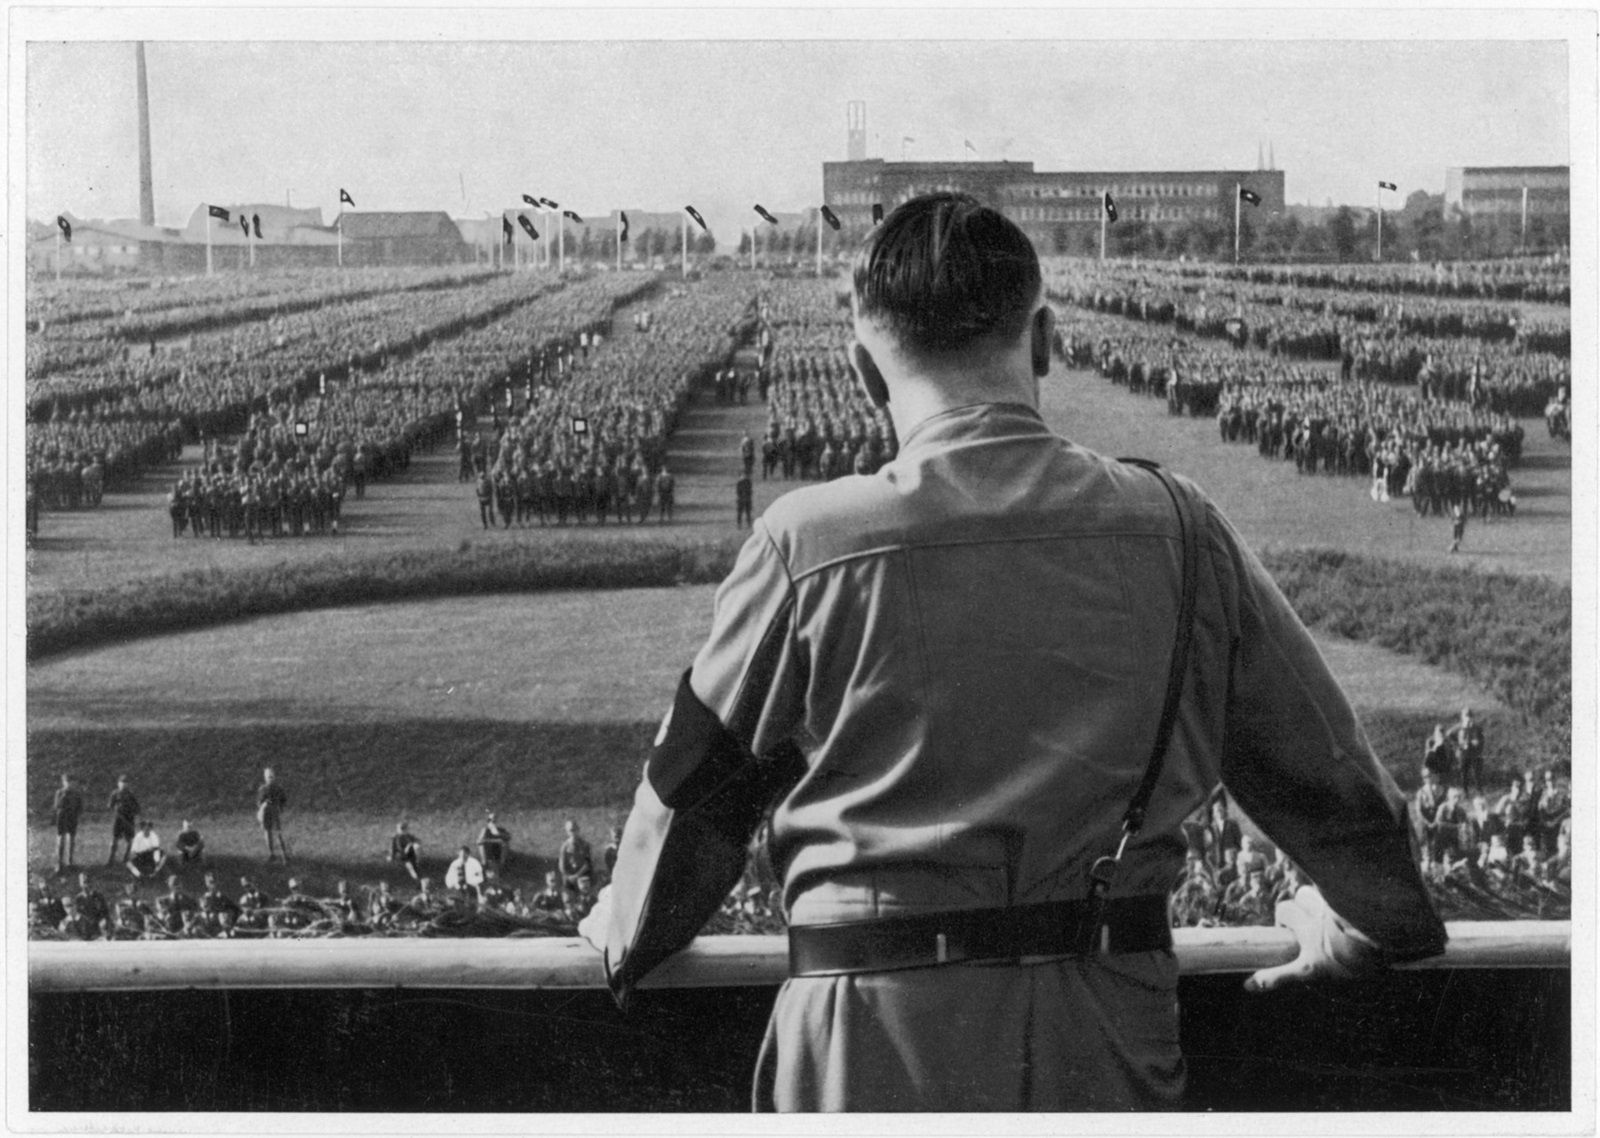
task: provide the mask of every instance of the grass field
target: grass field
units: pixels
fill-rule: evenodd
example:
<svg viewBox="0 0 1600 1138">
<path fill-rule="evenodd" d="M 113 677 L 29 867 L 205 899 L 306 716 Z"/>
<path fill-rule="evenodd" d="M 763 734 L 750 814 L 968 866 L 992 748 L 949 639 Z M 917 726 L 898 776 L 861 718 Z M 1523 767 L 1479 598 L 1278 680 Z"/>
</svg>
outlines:
<svg viewBox="0 0 1600 1138">
<path fill-rule="evenodd" d="M 55 654 L 28 669 L 30 868 L 48 868 L 53 840 L 39 823 L 60 769 L 71 769 L 88 785 L 90 806 L 79 862 L 104 861 L 106 829 L 97 813 L 117 772 L 125 771 L 166 839 L 187 816 L 206 833 L 224 874 L 258 870 L 262 855 L 250 807 L 262 765 L 277 766 L 293 798 L 288 825 L 299 872 L 317 889 L 336 878 L 405 880 L 380 861 L 396 820 L 410 818 L 437 874 L 456 845 L 475 836 L 485 808 L 495 808 L 527 854 L 512 869 L 515 884 L 535 884 L 559 842 L 562 819 L 578 817 L 597 846 L 624 811 L 656 722 L 708 625 L 712 588 L 451 597 L 419 603 L 356 605 L 252 619 Z M 674 439 L 671 463 L 679 481 L 678 519 L 668 526 L 483 531 L 470 486 L 455 481 L 453 452 L 419 456 L 406 474 L 349 503 L 341 536 L 265 543 L 171 539 L 163 499 L 174 470 L 158 471 L 96 512 L 46 515 L 42 538 L 28 556 L 28 588 L 34 605 L 89 605 L 129 582 L 164 581 L 187 569 L 212 568 L 223 583 L 233 570 L 317 563 L 357 576 L 375 563 L 420 549 L 448 559 L 462 550 L 516 545 L 535 553 L 579 542 L 705 544 L 736 539 L 731 501 L 739 435 L 764 426 L 764 407 L 724 408 L 702 403 L 690 407 Z M 1058 372 L 1045 382 L 1045 416 L 1067 437 L 1105 453 L 1155 458 L 1201 482 L 1257 548 L 1332 547 L 1429 568 L 1446 565 L 1569 580 L 1571 554 L 1570 455 L 1530 422 L 1527 462 L 1514 476 L 1521 504 L 1516 520 L 1469 528 L 1465 553 L 1449 557 L 1447 521 L 1416 519 L 1406 503 L 1373 504 L 1355 479 L 1298 476 L 1245 446 L 1223 446 L 1210 420 L 1171 419 L 1157 401 L 1134 397 L 1087 372 Z M 1323 649 L 1361 712 L 1376 750 L 1409 786 L 1424 734 L 1469 703 L 1483 715 L 1497 762 L 1520 763 L 1541 744 L 1523 717 L 1459 676 L 1379 648 L 1322 636 Z M 758 511 L 787 487 L 757 482 Z M 281 890 L 285 874 L 276 868 L 264 879 Z M 95 870 L 108 883 L 125 879 L 121 871 Z"/>
</svg>

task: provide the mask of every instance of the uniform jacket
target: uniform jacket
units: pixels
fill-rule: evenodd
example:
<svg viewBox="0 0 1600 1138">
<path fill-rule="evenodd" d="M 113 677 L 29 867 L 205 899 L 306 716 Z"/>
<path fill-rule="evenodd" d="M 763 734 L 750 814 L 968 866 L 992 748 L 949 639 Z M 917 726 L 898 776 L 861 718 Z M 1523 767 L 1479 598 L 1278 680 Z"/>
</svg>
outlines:
<svg viewBox="0 0 1600 1138">
<path fill-rule="evenodd" d="M 1090 863 L 1115 849 L 1121 816 L 1140 780 L 1158 725 L 1181 590 L 1181 529 L 1170 498 L 1151 473 L 1070 445 L 1025 406 L 985 403 L 928 418 L 905 437 L 898 457 L 872 477 L 853 476 L 786 494 L 763 515 L 717 595 L 711 633 L 686 679 L 693 694 L 737 742 L 741 760 L 719 745 L 697 760 L 657 745 L 639 787 L 616 865 L 605 951 L 615 987 L 633 983 L 627 954 L 665 926 L 685 944 L 698 928 L 687 867 L 736 880 L 743 861 L 706 852 L 730 835 L 727 793 L 775 793 L 769 846 L 791 924 L 824 923 L 909 911 L 999 906 L 1084 897 Z M 1128 849 L 1111 895 L 1166 893 L 1185 857 L 1181 823 L 1222 780 L 1244 811 L 1318 883 L 1335 912 L 1402 957 L 1439 952 L 1445 936 L 1414 864 L 1405 800 L 1372 753 L 1361 727 L 1303 625 L 1232 527 L 1211 505 L 1198 591 L 1195 639 L 1178 723 L 1144 828 Z M 782 777 L 745 779 L 741 766 L 767 769 Z M 1163 970 L 1158 987 L 1175 986 L 1175 967 Z"/>
</svg>

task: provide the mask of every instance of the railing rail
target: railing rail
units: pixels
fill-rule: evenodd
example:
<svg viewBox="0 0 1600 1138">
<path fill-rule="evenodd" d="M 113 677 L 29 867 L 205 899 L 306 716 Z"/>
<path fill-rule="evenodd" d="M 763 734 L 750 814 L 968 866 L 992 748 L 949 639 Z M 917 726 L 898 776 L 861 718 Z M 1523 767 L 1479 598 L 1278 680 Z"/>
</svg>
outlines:
<svg viewBox="0 0 1600 1138">
<path fill-rule="evenodd" d="M 236 941 L 214 940 L 83 942 L 34 941 L 27 946 L 30 992 L 352 988 L 469 989 L 585 989 L 605 986 L 598 954 L 579 938 L 426 939 L 422 938 L 323 937 Z M 1450 942 L 1445 954 L 1407 968 L 1570 968 L 1571 924 L 1565 921 L 1482 921 L 1449 923 Z M 646 985 L 667 988 L 777 985 L 786 977 L 786 939 L 780 936 L 705 936 L 662 966 Z M 1298 951 L 1291 933 L 1275 928 L 1176 929 L 1173 934 L 1181 970 L 1185 974 L 1247 972 L 1291 961 Z"/>
</svg>

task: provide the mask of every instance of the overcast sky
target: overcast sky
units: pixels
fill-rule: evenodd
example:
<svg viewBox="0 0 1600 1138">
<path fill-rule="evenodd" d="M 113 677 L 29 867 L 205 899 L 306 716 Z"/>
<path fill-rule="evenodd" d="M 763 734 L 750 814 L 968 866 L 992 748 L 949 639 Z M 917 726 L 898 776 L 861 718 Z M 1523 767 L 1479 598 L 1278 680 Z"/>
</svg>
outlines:
<svg viewBox="0 0 1600 1138">
<path fill-rule="evenodd" d="M 866 100 L 871 157 L 957 160 L 976 157 L 1031 160 L 1039 170 L 1254 169 L 1259 146 L 1270 144 L 1290 202 L 1369 204 L 1379 177 L 1410 191 L 1442 192 L 1446 166 L 1569 163 L 1567 42 L 1563 41 L 1101 40 L 882 42 L 779 39 L 725 42 L 148 42 L 157 222 L 180 225 L 199 202 L 285 202 L 335 213 L 341 185 L 362 209 L 444 209 L 462 218 L 513 205 L 527 192 L 583 209 L 700 207 L 725 242 L 747 221 L 754 201 L 778 211 L 810 207 L 821 197 L 821 162 L 845 158 L 845 101 Z M 32 218 L 138 216 L 138 168 L 134 48 L 131 42 L 31 42 L 26 46 L 27 210 Z"/>
</svg>

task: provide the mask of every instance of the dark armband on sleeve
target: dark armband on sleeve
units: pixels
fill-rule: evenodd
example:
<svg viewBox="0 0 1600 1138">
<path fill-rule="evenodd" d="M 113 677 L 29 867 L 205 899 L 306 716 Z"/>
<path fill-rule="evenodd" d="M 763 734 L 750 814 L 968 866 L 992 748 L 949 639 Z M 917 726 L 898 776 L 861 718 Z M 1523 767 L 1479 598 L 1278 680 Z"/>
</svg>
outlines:
<svg viewBox="0 0 1600 1138">
<path fill-rule="evenodd" d="M 774 799 L 794 786 L 807 769 L 803 753 L 791 742 L 774 754 L 756 757 L 693 692 L 687 670 L 682 677 L 664 738 L 653 748 L 645 774 L 660 801 L 673 811 L 638 928 L 622 962 L 609 976 L 613 992 L 620 1004 L 643 976 L 694 939 L 745 871 L 750 841 Z"/>
</svg>

